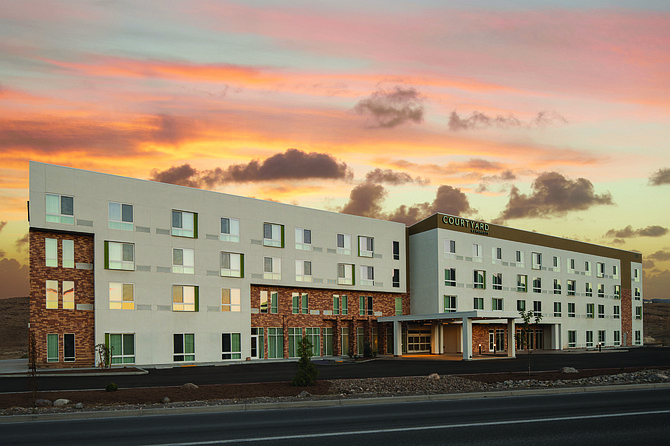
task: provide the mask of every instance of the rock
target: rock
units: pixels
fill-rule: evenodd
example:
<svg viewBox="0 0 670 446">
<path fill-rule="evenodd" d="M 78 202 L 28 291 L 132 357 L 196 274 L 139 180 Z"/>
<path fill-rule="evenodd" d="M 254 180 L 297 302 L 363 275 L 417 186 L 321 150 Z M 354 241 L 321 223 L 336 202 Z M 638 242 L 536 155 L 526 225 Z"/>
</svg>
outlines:
<svg viewBox="0 0 670 446">
<path fill-rule="evenodd" d="M 579 373 L 578 370 L 572 367 L 564 367 L 559 370 L 560 373 Z"/>
<path fill-rule="evenodd" d="M 298 396 L 300 398 L 310 397 L 312 395 L 308 392 L 303 390 Z"/>
<path fill-rule="evenodd" d="M 440 377 L 437 373 L 433 373 L 427 376 L 429 377 L 427 378 L 432 379 L 440 379 Z"/>
<path fill-rule="evenodd" d="M 64 406 L 70 403 L 71 401 L 67 399 L 63 399 L 61 398 L 54 401 L 53 404 L 54 407 L 59 407 Z"/>
<path fill-rule="evenodd" d="M 169 397 L 165 396 L 167 397 L 165 397 L 162 399 L 162 403 L 166 404 L 170 403 L 170 401 Z"/>
<path fill-rule="evenodd" d="M 36 399 L 34 405 L 35 403 L 35 407 L 50 407 L 53 405 L 52 404 L 51 400 L 45 399 Z"/>
<path fill-rule="evenodd" d="M 84 407 L 83 403 L 78 403 L 75 405 L 75 409 L 83 409 Z"/>
<path fill-rule="evenodd" d="M 191 390 L 195 390 L 199 388 L 198 386 L 192 383 L 185 383 L 182 387 L 182 389 Z"/>
</svg>

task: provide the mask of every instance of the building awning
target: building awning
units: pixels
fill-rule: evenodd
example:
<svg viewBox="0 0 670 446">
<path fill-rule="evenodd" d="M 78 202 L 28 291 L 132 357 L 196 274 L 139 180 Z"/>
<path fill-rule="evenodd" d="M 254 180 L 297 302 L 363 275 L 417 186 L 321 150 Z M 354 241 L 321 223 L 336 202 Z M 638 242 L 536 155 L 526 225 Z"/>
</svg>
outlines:
<svg viewBox="0 0 670 446">
<path fill-rule="evenodd" d="M 475 320 L 488 320 L 486 321 L 500 320 L 521 319 L 518 313 L 514 312 L 488 311 L 480 310 L 445 313 L 426 314 L 420 315 L 408 315 L 388 316 L 376 318 L 378 322 L 413 322 L 420 323 L 434 321 L 442 321 L 459 320 L 461 321 L 465 318 Z"/>
</svg>

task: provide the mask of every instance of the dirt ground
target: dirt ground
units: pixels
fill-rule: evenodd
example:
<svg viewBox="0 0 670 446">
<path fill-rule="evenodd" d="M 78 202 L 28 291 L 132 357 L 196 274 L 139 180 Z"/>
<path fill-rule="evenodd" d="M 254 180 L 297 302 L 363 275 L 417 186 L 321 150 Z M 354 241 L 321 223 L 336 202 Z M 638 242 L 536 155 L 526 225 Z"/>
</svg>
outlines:
<svg viewBox="0 0 670 446">
<path fill-rule="evenodd" d="M 62 398 L 71 400 L 75 403 L 82 403 L 86 406 L 98 406 L 102 407 L 122 405 L 158 404 L 167 396 L 171 402 L 207 401 L 222 400 L 242 400 L 256 398 L 297 397 L 304 389 L 312 395 L 330 395 L 330 382 L 325 380 L 317 382 L 317 385 L 303 388 L 291 386 L 289 382 L 245 384 L 211 385 L 201 386 L 197 389 L 189 390 L 178 387 L 167 387 L 120 389 L 114 393 L 103 390 L 87 391 L 71 391 L 37 392 L 37 398 L 54 400 Z M 557 372 L 525 373 L 507 373 L 468 375 L 461 375 L 461 377 L 489 384 L 503 381 L 535 379 L 544 381 L 574 379 L 639 371 L 645 368 L 628 368 L 581 370 L 577 374 L 566 374 Z M 30 391 L 24 393 L 0 394 L 0 410 L 15 407 L 33 408 L 35 399 Z"/>
<path fill-rule="evenodd" d="M 644 342 L 647 344 L 652 343 L 656 343 L 664 345 L 670 345 L 670 303 L 644 303 L 643 308 L 644 336 Z"/>
<path fill-rule="evenodd" d="M 0 299 L 0 340 L 0 359 L 17 359 L 23 356 L 27 357 L 28 343 L 29 297 L 17 297 L 13 298 Z"/>
</svg>

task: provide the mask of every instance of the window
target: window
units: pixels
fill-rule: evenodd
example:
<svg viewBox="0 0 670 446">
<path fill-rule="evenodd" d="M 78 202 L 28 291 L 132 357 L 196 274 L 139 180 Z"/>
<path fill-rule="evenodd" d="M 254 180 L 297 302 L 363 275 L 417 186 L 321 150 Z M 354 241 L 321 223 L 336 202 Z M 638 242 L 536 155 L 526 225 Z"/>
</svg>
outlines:
<svg viewBox="0 0 670 446">
<path fill-rule="evenodd" d="M 278 313 L 278 292 L 272 292 L 270 295 L 270 311 L 273 315 Z"/>
<path fill-rule="evenodd" d="M 636 269 L 633 269 L 633 277 L 635 282 L 639 282 L 640 280 L 640 271 L 638 268 L 634 268 Z"/>
<path fill-rule="evenodd" d="M 264 257 L 264 279 L 275 280 L 281 280 L 281 258 L 268 257 Z"/>
<path fill-rule="evenodd" d="M 283 350 L 283 328 L 268 328 L 268 358 L 272 359 L 283 358 L 284 355 Z"/>
<path fill-rule="evenodd" d="M 568 333 L 568 347 L 571 348 L 575 348 L 576 346 L 576 331 L 572 330 L 569 330 Z"/>
<path fill-rule="evenodd" d="M 333 295 L 333 314 L 336 315 L 342 314 L 343 315 L 348 315 L 348 299 L 346 295 L 342 295 L 340 300 L 340 295 Z M 397 305 L 397 299 L 396 302 Z"/>
<path fill-rule="evenodd" d="M 502 248 L 500 247 L 495 247 L 491 250 L 493 251 L 492 254 L 494 259 L 497 260 L 502 260 Z"/>
<path fill-rule="evenodd" d="M 340 313 L 340 296 L 338 295 L 333 295 L 333 315 L 339 315 Z"/>
<path fill-rule="evenodd" d="M 58 300 L 59 286 L 58 281 L 50 280 L 46 280 L 46 309 L 58 309 Z"/>
<path fill-rule="evenodd" d="M 221 218 L 220 221 L 221 226 L 220 233 L 220 240 L 230 242 L 239 242 L 239 234 L 240 226 L 239 219 L 229 218 Z"/>
<path fill-rule="evenodd" d="M 619 330 L 615 330 L 614 333 L 614 344 L 615 346 L 619 346 L 621 343 L 621 339 L 620 332 Z"/>
<path fill-rule="evenodd" d="M 62 309 L 75 309 L 75 294 L 74 285 L 75 285 L 74 281 L 63 281 L 63 304 Z"/>
<path fill-rule="evenodd" d="M 480 244 L 473 244 L 473 261 L 477 262 L 481 262 L 482 260 L 482 248 Z"/>
<path fill-rule="evenodd" d="M 59 338 L 58 334 L 47 334 L 47 362 L 59 362 Z"/>
<path fill-rule="evenodd" d="M 264 223 L 263 228 L 263 232 L 264 236 L 263 243 L 264 246 L 277 247 L 284 248 L 284 225 L 269 223 Z"/>
<path fill-rule="evenodd" d="M 641 291 L 639 287 L 635 287 L 634 292 L 634 299 L 636 300 L 640 300 L 641 298 Z"/>
<path fill-rule="evenodd" d="M 451 296 L 445 295 L 444 298 L 444 313 L 448 313 L 455 312 L 457 311 L 456 302 L 456 296 Z"/>
<path fill-rule="evenodd" d="M 592 319 L 594 318 L 594 304 L 590 303 L 586 305 L 586 317 Z"/>
<path fill-rule="evenodd" d="M 494 273 L 492 276 L 493 290 L 502 290 L 502 273 Z"/>
<path fill-rule="evenodd" d="M 604 263 L 598 262 L 597 261 L 596 268 L 596 276 L 599 278 L 603 278 L 605 274 L 605 267 Z"/>
<path fill-rule="evenodd" d="M 135 349 L 134 334 L 106 334 L 105 337 L 106 345 L 110 348 L 111 364 L 127 364 L 135 362 Z"/>
<path fill-rule="evenodd" d="M 575 269 L 575 259 L 573 258 L 569 258 L 568 261 L 568 273 L 574 273 Z"/>
<path fill-rule="evenodd" d="M 446 258 L 455 258 L 456 248 L 456 241 L 447 239 L 445 240 L 444 241 L 444 253 Z"/>
<path fill-rule="evenodd" d="M 599 344 L 604 345 L 606 344 L 606 331 L 604 330 L 599 330 L 598 333 L 598 340 Z"/>
<path fill-rule="evenodd" d="M 393 269 L 392 284 L 393 287 L 400 287 L 400 270 L 398 269 Z"/>
<path fill-rule="evenodd" d="M 527 276 L 525 275 L 517 275 L 517 291 L 520 292 L 527 292 Z"/>
<path fill-rule="evenodd" d="M 199 311 L 199 291 L 197 286 L 191 286 L 173 285 L 172 290 L 173 299 L 172 310 L 177 311 L 192 312 Z"/>
<path fill-rule="evenodd" d="M 560 257 L 558 256 L 553 256 L 553 271 L 556 272 L 560 272 Z"/>
<path fill-rule="evenodd" d="M 309 314 L 309 297 L 307 293 L 301 293 L 301 314 Z"/>
<path fill-rule="evenodd" d="M 361 266 L 360 269 L 361 275 L 361 279 L 360 284 L 363 285 L 373 286 L 374 284 L 374 267 L 370 266 Z"/>
<path fill-rule="evenodd" d="M 288 329 L 289 331 L 288 337 L 289 357 L 298 357 L 298 352 L 297 354 L 299 344 L 302 337 L 302 328 L 293 327 Z"/>
<path fill-rule="evenodd" d="M 229 289 L 227 288 L 221 288 L 221 312 L 241 312 L 241 293 L 240 289 L 234 288 Z"/>
<path fill-rule="evenodd" d="M 373 315 L 373 297 L 371 296 L 360 296 L 359 299 L 359 315 Z"/>
<path fill-rule="evenodd" d="M 341 303 L 342 309 L 341 314 L 344 315 L 348 315 L 348 296 L 346 295 L 342 295 L 341 298 Z"/>
<path fill-rule="evenodd" d="M 338 285 L 354 285 L 355 281 L 354 274 L 354 264 L 348 264 L 338 263 L 337 276 L 337 281 Z"/>
<path fill-rule="evenodd" d="M 240 333 L 222 333 L 222 360 L 241 359 L 241 338 Z"/>
<path fill-rule="evenodd" d="M 620 285 L 614 285 L 614 291 L 613 289 L 615 299 L 620 299 L 621 297 L 621 289 Z"/>
<path fill-rule="evenodd" d="M 539 270 L 541 269 L 542 261 L 542 253 L 532 252 L 532 269 Z"/>
<path fill-rule="evenodd" d="M 403 313 L 403 305 L 402 298 L 395 298 L 395 315 L 402 315 Z"/>
<path fill-rule="evenodd" d="M 568 310 L 568 317 L 571 318 L 575 318 L 576 316 L 576 304 L 572 302 L 570 302 L 567 304 Z"/>
<path fill-rule="evenodd" d="M 53 239 L 45 238 L 45 266 L 50 267 L 58 267 L 58 243 L 57 239 Z"/>
<path fill-rule="evenodd" d="M 351 255 L 351 235 L 347 234 L 337 234 L 337 253 L 345 255 Z"/>
<path fill-rule="evenodd" d="M 554 317 L 560 318 L 562 315 L 562 308 L 561 302 L 554 302 Z"/>
<path fill-rule="evenodd" d="M 104 241 L 104 251 L 105 269 L 124 270 L 132 271 L 135 269 L 134 262 L 134 244 L 127 243 Z"/>
<path fill-rule="evenodd" d="M 173 273 L 190 274 L 194 274 L 194 249 L 173 248 L 173 262 L 172 271 Z"/>
<path fill-rule="evenodd" d="M 597 293 L 597 294 L 599 298 L 603 298 L 605 297 L 604 288 L 604 284 L 598 284 Z"/>
<path fill-rule="evenodd" d="M 484 310 L 484 298 L 478 297 L 474 297 L 473 300 L 473 306 L 475 310 Z"/>
<path fill-rule="evenodd" d="M 374 240 L 372 237 L 362 236 L 358 236 L 359 244 L 359 250 L 358 255 L 361 257 L 374 257 Z"/>
<path fill-rule="evenodd" d="M 605 318 L 605 307 L 606 306 L 598 304 L 598 318 Z"/>
<path fill-rule="evenodd" d="M 174 334 L 173 337 L 174 351 L 173 360 L 177 362 L 190 361 L 195 361 L 195 355 L 194 334 L 191 333 L 187 334 Z"/>
<path fill-rule="evenodd" d="M 585 275 L 587 276 L 591 276 L 591 262 L 587 261 L 585 261 L 585 267 L 584 265 Z"/>
<path fill-rule="evenodd" d="M 535 301 L 533 302 L 534 310 L 534 316 L 542 316 L 542 302 L 540 301 Z"/>
<path fill-rule="evenodd" d="M 191 212 L 172 210 L 172 230 L 171 232 L 173 236 L 177 236 L 193 238 L 198 238 L 198 227 L 197 223 L 199 214 Z"/>
<path fill-rule="evenodd" d="M 575 296 L 576 287 L 576 283 L 575 280 L 567 280 L 567 295 L 570 296 Z"/>
<path fill-rule="evenodd" d="M 522 267 L 524 266 L 524 255 L 523 251 L 517 250 L 516 253 L 515 258 L 517 265 L 517 266 Z"/>
<path fill-rule="evenodd" d="M 312 250 L 311 237 L 311 230 L 302 228 L 295 228 L 295 248 L 299 250 L 305 250 L 310 251 Z"/>
<path fill-rule="evenodd" d="M 561 294 L 561 284 L 560 279 L 554 279 L 554 294 Z"/>
<path fill-rule="evenodd" d="M 62 264 L 63 268 L 75 268 L 74 255 L 74 240 L 62 240 Z"/>
<path fill-rule="evenodd" d="M 585 293 L 587 297 L 592 297 L 592 287 L 591 283 L 587 282 L 585 284 Z"/>
<path fill-rule="evenodd" d="M 536 277 L 534 278 L 533 279 L 533 292 L 536 293 L 540 293 L 542 292 L 541 287 L 541 278 L 537 277 Z"/>
<path fill-rule="evenodd" d="M 134 220 L 133 213 L 133 205 L 113 202 L 109 202 L 108 210 L 109 208 L 109 218 L 108 225 L 109 229 L 113 229 L 133 231 L 134 227 L 133 224 Z"/>
<path fill-rule="evenodd" d="M 349 355 L 349 328 L 347 327 L 342 327 L 341 330 L 341 352 L 342 356 L 346 356 Z"/>
<path fill-rule="evenodd" d="M 275 314 L 278 312 L 278 292 L 271 292 L 269 302 L 268 299 L 268 291 L 260 291 L 260 313 L 269 313 L 268 312 Z"/>
<path fill-rule="evenodd" d="M 323 332 L 324 356 L 334 356 L 333 328 L 331 327 L 324 327 Z"/>
<path fill-rule="evenodd" d="M 586 331 L 586 347 L 593 347 L 593 332 L 591 331 Z"/>
<path fill-rule="evenodd" d="M 53 194 L 46 194 L 46 222 L 66 224 L 74 224 L 74 210 L 73 197 L 69 196 Z"/>
<path fill-rule="evenodd" d="M 485 271 L 478 270 L 474 270 L 473 281 L 473 287 L 476 289 L 485 289 Z"/>
<path fill-rule="evenodd" d="M 614 306 L 613 307 L 613 318 L 616 319 L 620 319 L 620 306 L 616 305 Z"/>
<path fill-rule="evenodd" d="M 109 308 L 113 309 L 134 310 L 134 285 L 131 283 L 125 283 L 109 282 Z"/>
<path fill-rule="evenodd" d="M 236 253 L 224 252 L 220 252 L 220 277 L 231 277 L 244 278 L 244 254 Z"/>
<path fill-rule="evenodd" d="M 522 312 L 520 311 L 524 311 L 525 313 L 526 307 L 526 301 L 524 300 L 517 300 L 517 311 Z"/>
<path fill-rule="evenodd" d="M 320 328 L 311 328 L 307 327 L 305 331 L 306 331 L 306 336 L 312 345 L 312 356 L 321 356 L 320 347 Z"/>
<path fill-rule="evenodd" d="M 640 345 L 642 344 L 641 339 L 641 332 L 640 330 L 636 330 L 635 333 L 635 343 L 636 345 Z"/>
<path fill-rule="evenodd" d="M 501 298 L 492 298 L 492 310 L 495 311 L 502 311 L 503 309 L 503 299 Z"/>
<path fill-rule="evenodd" d="M 640 306 L 636 306 L 635 309 L 635 319 L 637 320 L 641 320 L 642 318 L 642 307 Z"/>
<path fill-rule="evenodd" d="M 612 270 L 612 275 L 614 279 L 617 279 L 618 277 L 618 269 L 617 265 L 613 265 Z"/>
<path fill-rule="evenodd" d="M 63 344 L 64 362 L 75 362 L 75 334 L 63 334 Z"/>
<path fill-rule="evenodd" d="M 393 241 L 392 243 L 392 247 L 393 259 L 396 260 L 400 260 L 400 243 L 397 241 Z"/>
<path fill-rule="evenodd" d="M 307 260 L 295 260 L 296 268 L 296 281 L 307 282 L 312 282 L 312 262 Z"/>
<path fill-rule="evenodd" d="M 456 285 L 456 272 L 455 268 L 449 268 L 445 269 L 445 286 L 451 286 L 455 287 Z"/>
</svg>

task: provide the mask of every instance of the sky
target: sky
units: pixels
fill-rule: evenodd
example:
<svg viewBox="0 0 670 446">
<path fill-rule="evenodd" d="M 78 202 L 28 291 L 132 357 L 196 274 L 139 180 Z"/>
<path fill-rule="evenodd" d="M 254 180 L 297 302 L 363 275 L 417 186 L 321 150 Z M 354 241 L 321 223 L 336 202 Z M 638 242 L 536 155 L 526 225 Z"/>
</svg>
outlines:
<svg viewBox="0 0 670 446">
<path fill-rule="evenodd" d="M 28 295 L 28 160 L 33 160 L 137 178 L 153 180 L 412 224 L 436 211 L 643 253 L 644 298 L 670 298 L 670 5 L 665 1 L 459 1 L 413 0 L 265 1 L 162 0 L 124 1 L 0 0 L 0 284 L 0 297 Z"/>
</svg>

